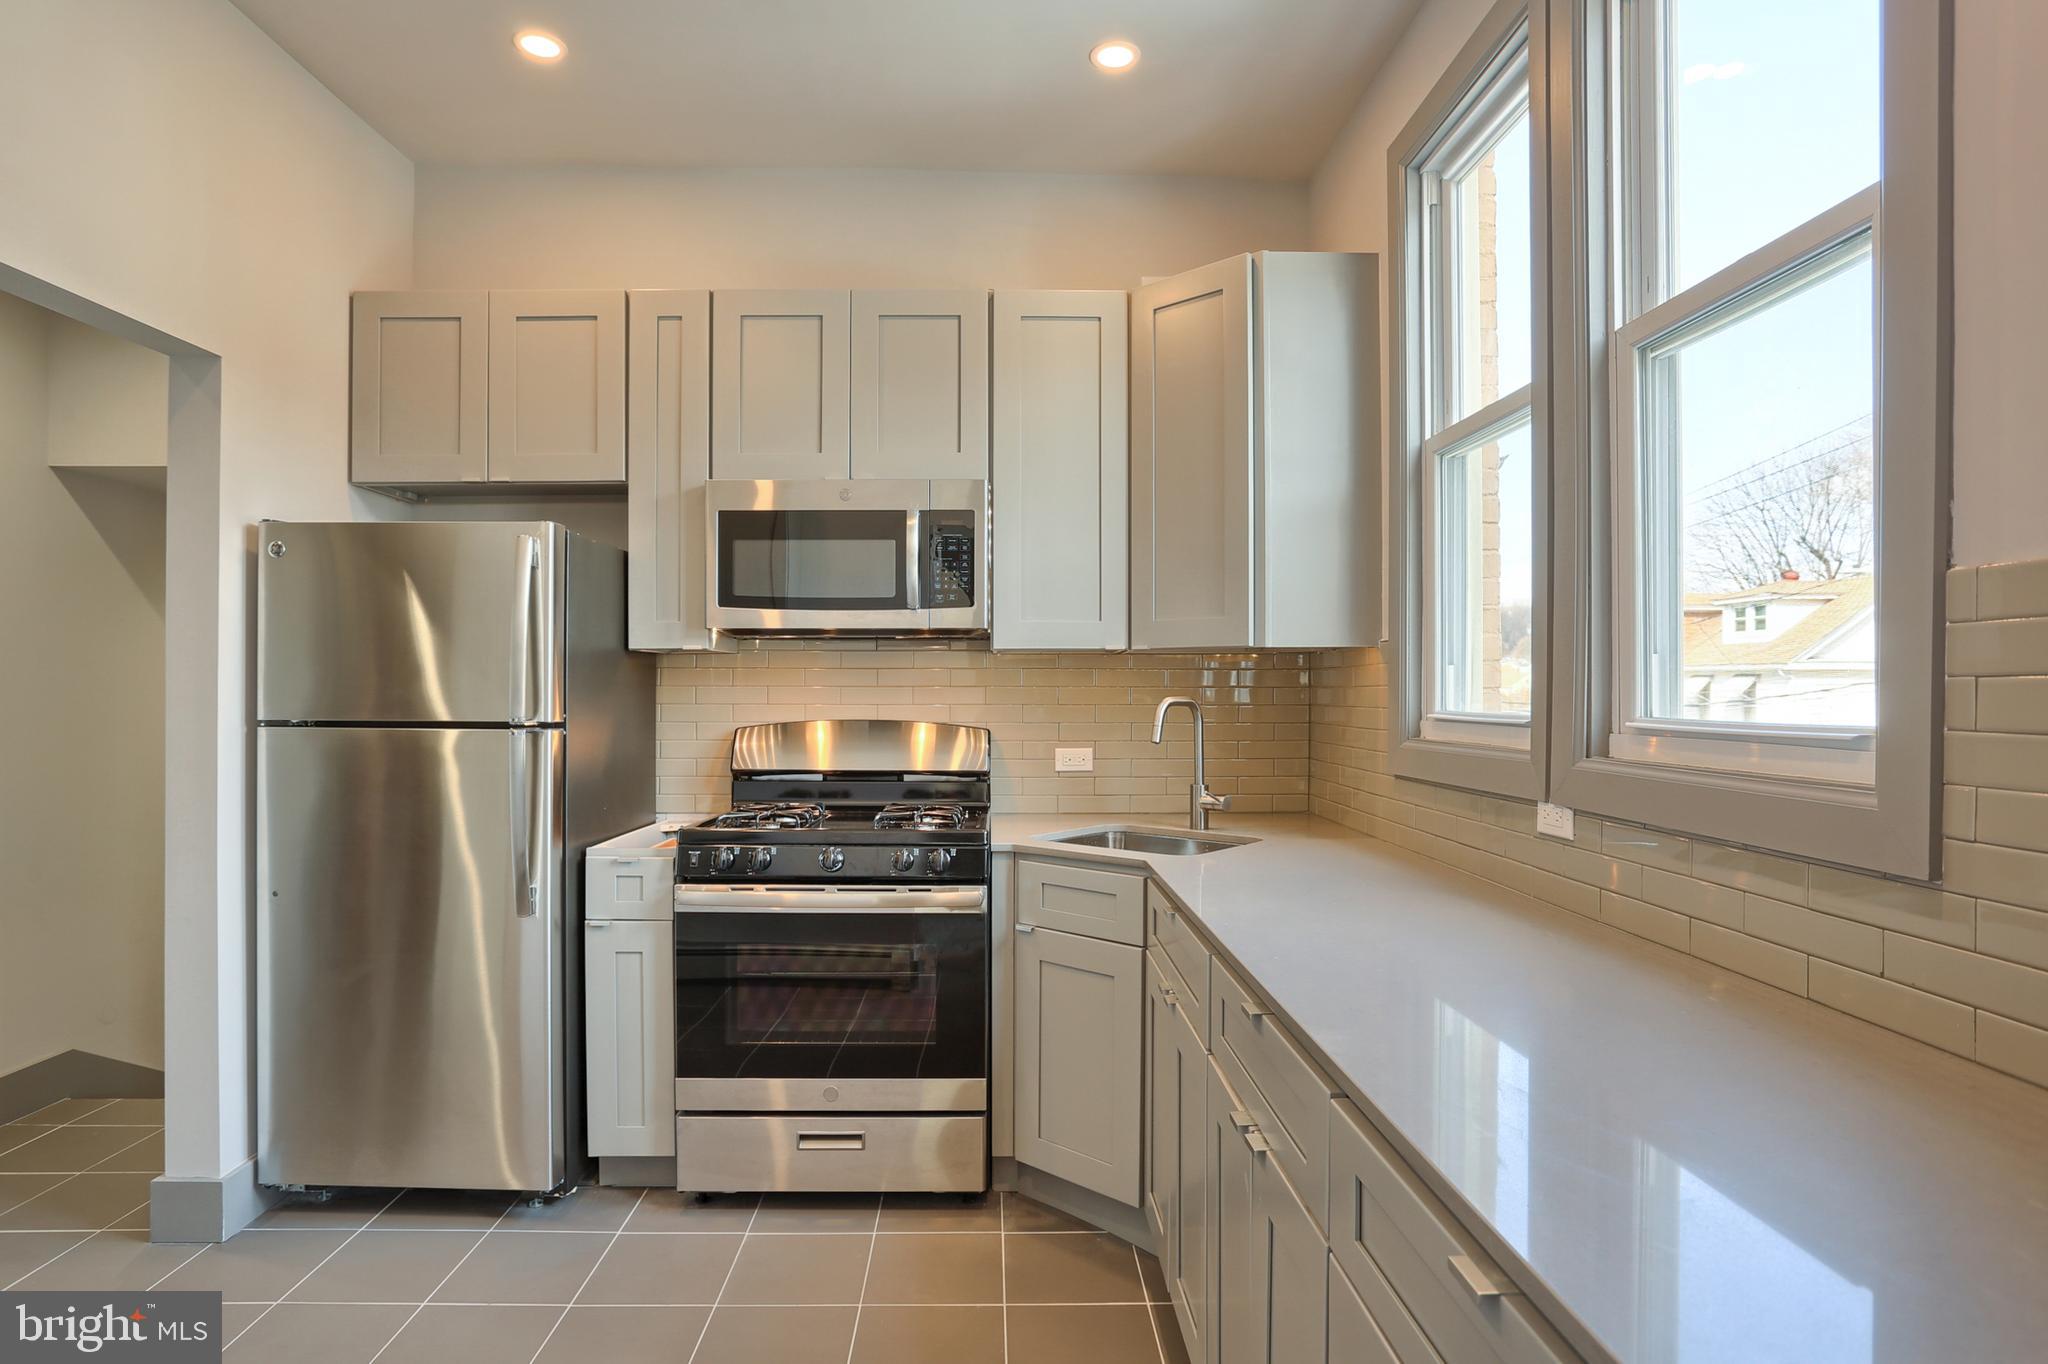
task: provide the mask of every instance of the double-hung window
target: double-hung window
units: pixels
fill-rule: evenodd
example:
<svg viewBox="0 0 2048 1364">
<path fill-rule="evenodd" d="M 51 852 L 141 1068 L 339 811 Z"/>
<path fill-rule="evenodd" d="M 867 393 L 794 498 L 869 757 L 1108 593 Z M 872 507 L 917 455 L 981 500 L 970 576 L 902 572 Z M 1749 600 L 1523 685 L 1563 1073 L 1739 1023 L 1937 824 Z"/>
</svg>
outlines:
<svg viewBox="0 0 2048 1364">
<path fill-rule="evenodd" d="M 1576 635 L 1559 663 L 1591 678 L 1558 717 L 1575 729 L 1553 772 L 1554 798 L 1625 818 L 1882 870 L 1929 874 L 1936 742 L 1933 700 L 1946 475 L 1939 169 L 1941 37 L 1937 4 L 1905 0 L 1586 0 L 1574 44 L 1584 102 L 1574 127 L 1588 194 L 1552 221 L 1584 243 L 1582 312 L 1559 330 L 1560 348 L 1583 343 L 1585 385 L 1559 423 L 1559 439 L 1584 447 L 1580 477 L 1559 483 L 1581 523 L 1557 570 L 1589 586 L 1559 624 Z"/>
<path fill-rule="evenodd" d="M 1544 206 L 1532 69 L 1537 63 L 1528 11 L 1518 3 L 1498 7 L 1396 146 L 1391 227 L 1397 265 L 1395 314 L 1396 592 L 1400 600 L 1392 649 L 1394 738 L 1390 762 L 1397 773 L 1514 795 L 1537 795 L 1541 763 L 1532 722 L 1544 695 L 1544 599 L 1548 545 L 1540 530 L 1548 496 L 1541 335 L 1543 299 L 1540 241 Z"/>
</svg>

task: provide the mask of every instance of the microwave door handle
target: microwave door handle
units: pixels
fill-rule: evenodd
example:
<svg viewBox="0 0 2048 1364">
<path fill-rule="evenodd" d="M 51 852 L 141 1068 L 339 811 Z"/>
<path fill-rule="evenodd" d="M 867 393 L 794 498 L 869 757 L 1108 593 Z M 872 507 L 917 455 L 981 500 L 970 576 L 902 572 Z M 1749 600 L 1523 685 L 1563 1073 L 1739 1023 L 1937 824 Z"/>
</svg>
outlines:
<svg viewBox="0 0 2048 1364">
<path fill-rule="evenodd" d="M 906 511 L 906 575 L 905 588 L 906 610 L 917 611 L 922 609 L 922 582 L 926 564 L 921 529 L 921 509 L 911 508 Z"/>
</svg>

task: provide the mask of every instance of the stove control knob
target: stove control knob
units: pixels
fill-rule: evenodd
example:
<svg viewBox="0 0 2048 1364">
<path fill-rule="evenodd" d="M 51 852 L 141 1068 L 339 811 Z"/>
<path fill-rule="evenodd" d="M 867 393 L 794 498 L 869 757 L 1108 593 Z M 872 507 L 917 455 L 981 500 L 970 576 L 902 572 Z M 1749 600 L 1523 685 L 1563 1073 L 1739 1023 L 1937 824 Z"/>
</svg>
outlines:
<svg viewBox="0 0 2048 1364">
<path fill-rule="evenodd" d="M 912 848 L 901 848 L 894 853 L 892 859 L 892 868 L 899 873 L 908 873 L 914 869 L 918 860 L 916 850 Z"/>
<path fill-rule="evenodd" d="M 819 864 L 821 869 L 829 873 L 841 871 L 845 863 L 845 856 L 842 848 L 834 846 L 822 849 L 819 854 Z"/>
<path fill-rule="evenodd" d="M 751 853 L 749 868 L 752 872 L 757 873 L 765 872 L 773 861 L 775 851 L 773 846 L 756 846 Z"/>
<path fill-rule="evenodd" d="M 732 870 L 738 855 L 738 849 L 730 846 L 715 849 L 713 855 L 714 870 L 720 872 Z"/>
<path fill-rule="evenodd" d="M 954 861 L 955 853 L 951 848 L 939 847 L 931 850 L 928 855 L 927 862 L 930 871 L 935 874 L 944 874 Z"/>
</svg>

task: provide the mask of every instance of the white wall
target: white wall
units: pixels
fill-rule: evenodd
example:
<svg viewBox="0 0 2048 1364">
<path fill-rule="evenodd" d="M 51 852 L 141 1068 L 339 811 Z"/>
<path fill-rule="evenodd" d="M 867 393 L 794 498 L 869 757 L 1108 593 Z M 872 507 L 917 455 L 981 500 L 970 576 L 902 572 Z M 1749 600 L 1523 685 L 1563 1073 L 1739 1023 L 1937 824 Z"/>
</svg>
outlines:
<svg viewBox="0 0 2048 1364">
<path fill-rule="evenodd" d="M 62 358 L 72 323 L 0 293 L 0 585 L 0 633 L 9 661 L 0 674 L 0 868 L 0 1076 L 73 1048 L 151 1067 L 162 1065 L 163 691 L 164 496 L 161 490 L 95 473 L 57 472 L 48 463 L 52 407 L 63 406 Z M 160 449 L 165 415 L 160 381 L 155 415 Z M 104 389 L 117 409 L 127 393 Z"/>
<path fill-rule="evenodd" d="M 2048 144 L 2048 97 L 2041 78 L 2041 56 L 2048 51 L 2048 5 L 2039 0 L 1957 0 L 1955 7 L 1955 197 L 1954 560 L 1965 565 L 2048 558 L 2048 432 L 2038 402 L 2048 349 L 2048 254 L 2043 251 L 2043 229 L 2048 220 L 2048 183 L 2039 172 L 2040 150 Z"/>
<path fill-rule="evenodd" d="M 1307 201 L 1303 186 L 1232 180 L 892 171 L 670 171 L 611 168 L 525 170 L 423 166 L 418 170 L 415 275 L 419 287 L 1133 287 L 1141 276 L 1171 274 L 1246 249 L 1300 249 L 1308 244 Z"/>
<path fill-rule="evenodd" d="M 2048 145 L 2048 104 L 2039 77 L 2039 55 L 2048 49 L 2048 5 L 2038 0 L 1956 0 L 1954 96 L 1954 562 L 1967 565 L 2048 557 L 2048 425 L 2039 417 L 2035 397 L 2048 355 L 2048 254 L 2041 250 L 2042 223 L 2048 222 L 2048 182 L 2033 170 L 2040 148 Z M 1427 0 L 1316 173 L 1310 194 L 1314 244 L 1321 249 L 1384 250 L 1387 229 L 1387 153 L 1392 142 L 1491 7 L 1490 0 Z"/>
<path fill-rule="evenodd" d="M 165 355 L 99 329 L 56 314 L 47 314 L 49 349 L 48 451 L 50 464 L 76 468 L 163 468 L 167 462 L 169 363 Z"/>
<path fill-rule="evenodd" d="M 219 356 L 219 461 L 178 443 L 177 432 L 210 431 L 211 381 L 173 369 L 167 633 L 166 1053 L 169 1174 L 215 1177 L 244 1164 L 252 1151 L 249 640 L 248 523 L 262 516 L 307 518 L 381 514 L 380 500 L 346 489 L 347 296 L 352 289 L 406 286 L 411 260 L 412 166 L 223 0 L 9 0 L 0 87 L 0 263 Z"/>
</svg>

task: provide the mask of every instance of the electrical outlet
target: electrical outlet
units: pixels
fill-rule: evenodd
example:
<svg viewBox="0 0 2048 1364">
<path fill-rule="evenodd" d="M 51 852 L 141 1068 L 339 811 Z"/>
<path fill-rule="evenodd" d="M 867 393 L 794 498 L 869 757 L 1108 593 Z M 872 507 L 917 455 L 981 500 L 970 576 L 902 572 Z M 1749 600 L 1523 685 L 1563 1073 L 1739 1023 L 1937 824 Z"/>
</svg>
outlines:
<svg viewBox="0 0 2048 1364">
<path fill-rule="evenodd" d="M 1055 771 L 1062 773 L 1085 773 L 1094 771 L 1094 755 L 1092 747 L 1061 747 L 1055 749 Z"/>
<path fill-rule="evenodd" d="M 1536 830 L 1537 834 L 1569 841 L 1574 838 L 1574 813 L 1570 808 L 1545 802 L 1537 804 L 1536 817 Z"/>
</svg>

